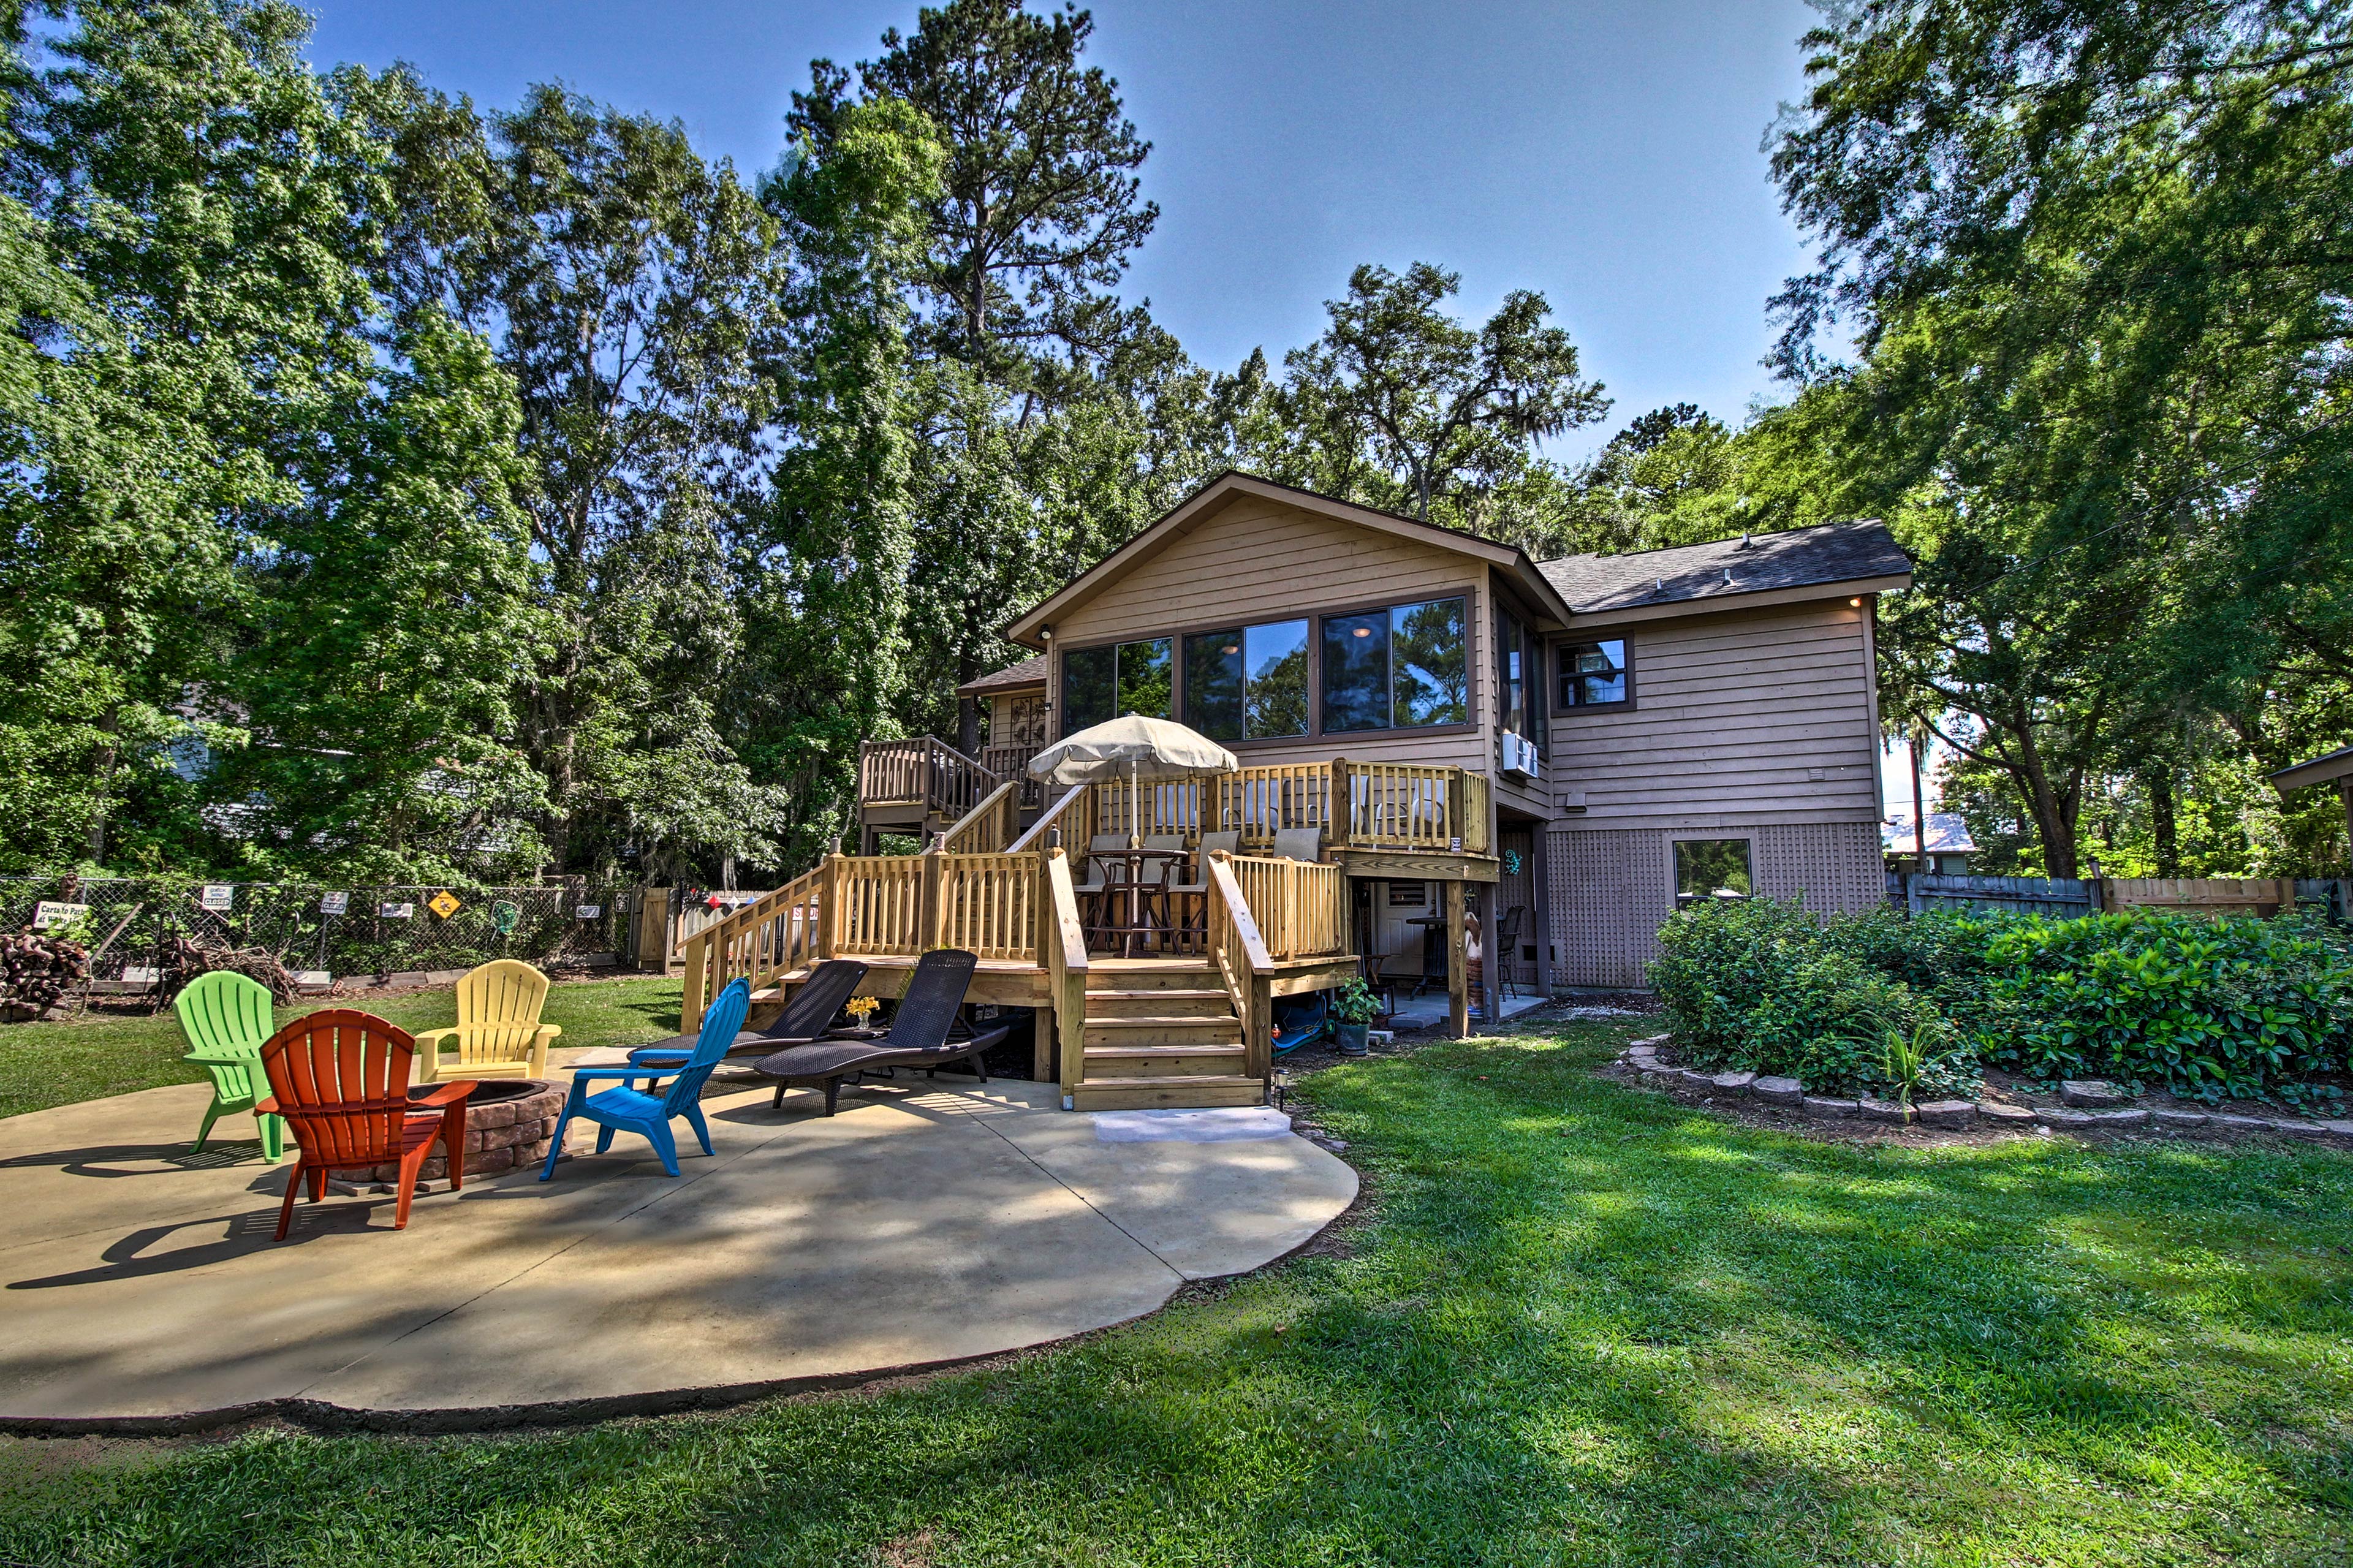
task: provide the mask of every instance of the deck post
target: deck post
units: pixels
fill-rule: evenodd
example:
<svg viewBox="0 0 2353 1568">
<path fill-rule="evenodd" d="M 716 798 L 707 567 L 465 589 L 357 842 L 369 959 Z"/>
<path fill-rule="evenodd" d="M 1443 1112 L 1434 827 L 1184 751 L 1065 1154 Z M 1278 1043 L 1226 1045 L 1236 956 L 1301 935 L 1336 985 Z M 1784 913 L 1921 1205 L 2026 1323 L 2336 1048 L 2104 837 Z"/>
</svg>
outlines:
<svg viewBox="0 0 2353 1568">
<path fill-rule="evenodd" d="M 1272 1066 L 1271 977 L 1252 973 L 1249 980 L 1249 1015 L 1246 1022 L 1247 1071 L 1260 1078 L 1263 1086 L 1271 1090 Z"/>
<path fill-rule="evenodd" d="M 1332 760 L 1327 784 L 1326 815 L 1329 819 L 1330 831 L 1327 837 L 1330 844 L 1354 846 L 1356 826 L 1349 778 L 1349 763 L 1344 756 L 1336 756 Z"/>
<path fill-rule="evenodd" d="M 820 881 L 814 930 L 809 933 L 812 956 L 821 960 L 835 957 L 844 876 L 844 861 L 837 842 L 824 862 L 824 875 Z"/>
<path fill-rule="evenodd" d="M 686 942 L 684 957 L 685 964 L 681 995 L 681 1033 L 693 1033 L 699 1029 L 704 1010 L 710 942 L 704 933 L 699 932 Z"/>
<path fill-rule="evenodd" d="M 1552 999 L 1553 973 L 1553 925 L 1550 908 L 1548 830 L 1540 821 L 1531 835 L 1532 910 L 1535 931 L 1538 1001 L 1546 1003 Z"/>
<path fill-rule="evenodd" d="M 1455 879 L 1442 883 L 1446 921 L 1447 979 L 1449 1001 L 1449 1032 L 1451 1037 L 1461 1038 L 1468 1036 L 1467 976 L 1465 955 L 1465 890 L 1463 881 Z"/>
<path fill-rule="evenodd" d="M 1055 1079 L 1055 1043 L 1060 1021 L 1061 994 L 1054 981 L 1058 958 L 1050 944 L 1058 941 L 1060 933 L 1049 858 L 1051 848 L 1038 853 L 1038 888 L 1036 897 L 1036 963 L 1048 976 L 1048 1004 L 1033 1015 L 1033 1082 L 1048 1082 Z M 1050 837 L 1059 837 L 1058 832 L 1050 829 Z"/>
<path fill-rule="evenodd" d="M 934 835 L 922 854 L 922 870 L 918 932 L 919 951 L 927 952 L 943 945 L 942 928 L 946 917 L 944 896 L 944 834 Z"/>
</svg>

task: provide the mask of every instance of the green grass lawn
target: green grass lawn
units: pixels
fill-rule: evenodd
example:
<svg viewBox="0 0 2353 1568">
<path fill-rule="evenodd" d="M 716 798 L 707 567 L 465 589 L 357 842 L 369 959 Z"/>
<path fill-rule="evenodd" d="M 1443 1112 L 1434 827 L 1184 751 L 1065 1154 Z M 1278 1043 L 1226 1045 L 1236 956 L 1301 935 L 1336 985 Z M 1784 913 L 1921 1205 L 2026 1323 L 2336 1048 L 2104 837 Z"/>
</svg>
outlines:
<svg viewBox="0 0 2353 1568">
<path fill-rule="evenodd" d="M 0 1505 L 0 1562 L 39 1563 L 896 1564 L 2183 1563 L 2345 1564 L 2353 1551 L 2353 1159 L 2316 1149 L 2039 1139 L 1935 1151 L 1851 1147 L 1753 1131 L 1588 1074 L 1630 1031 L 1587 1025 L 1558 1037 L 1436 1046 L 1318 1075 L 1311 1097 L 1379 1196 L 1345 1255 L 1311 1258 L 1182 1300 L 1147 1321 L 989 1371 L 703 1415 L 491 1439 L 251 1436 L 100 1468 L 55 1464 Z M 940 1301 L 942 1311 L 987 1311 L 984 1294 Z"/>
<path fill-rule="evenodd" d="M 187 1047 L 169 1008 L 158 1015 L 109 1013 L 62 1023 L 0 1026 L 0 1117 L 166 1084 L 203 1081 L 203 1071 L 178 1059 Z M 638 1044 L 677 1032 L 681 997 L 680 981 L 649 976 L 557 984 L 551 989 L 543 1016 L 564 1028 L 562 1047 Z M 455 1022 L 453 993 L 446 990 L 407 996 L 351 1001 L 314 1000 L 277 1010 L 280 1023 L 323 1006 L 356 1006 L 411 1028 Z"/>
</svg>

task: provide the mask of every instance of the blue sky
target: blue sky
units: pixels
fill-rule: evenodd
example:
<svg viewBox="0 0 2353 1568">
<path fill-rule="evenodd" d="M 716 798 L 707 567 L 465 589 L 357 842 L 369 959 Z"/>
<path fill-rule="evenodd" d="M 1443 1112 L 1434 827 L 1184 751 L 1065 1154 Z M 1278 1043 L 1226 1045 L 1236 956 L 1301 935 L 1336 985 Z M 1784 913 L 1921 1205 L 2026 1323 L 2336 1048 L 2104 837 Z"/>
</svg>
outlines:
<svg viewBox="0 0 2353 1568">
<path fill-rule="evenodd" d="M 1314 336 L 1355 264 L 1430 260 L 1461 273 L 1463 313 L 1482 315 L 1514 287 L 1542 291 L 1617 403 L 1608 422 L 1556 444 L 1556 456 L 1582 456 L 1627 418 L 1664 403 L 1689 400 L 1734 423 L 1773 384 L 1757 363 L 1771 337 L 1764 302 L 1808 258 L 1768 184 L 1760 140 L 1780 103 L 1802 91 L 1798 38 L 1813 15 L 1799 0 L 1622 0 L 1619 5 L 1499 0 L 1475 5 L 1103 0 L 1090 58 L 1119 79 L 1131 117 L 1155 147 L 1143 177 L 1162 220 L 1134 265 L 1130 287 L 1201 363 L 1226 369 L 1261 344 L 1271 357 Z M 884 26 L 913 27 L 913 4 L 722 0 L 548 4 L 542 0 L 316 0 L 315 63 L 413 61 L 435 84 L 492 106 L 512 103 L 528 82 L 553 79 L 620 107 L 681 120 L 702 150 L 755 170 L 776 160 L 789 96 L 818 55 L 847 63 L 874 56 Z"/>
</svg>

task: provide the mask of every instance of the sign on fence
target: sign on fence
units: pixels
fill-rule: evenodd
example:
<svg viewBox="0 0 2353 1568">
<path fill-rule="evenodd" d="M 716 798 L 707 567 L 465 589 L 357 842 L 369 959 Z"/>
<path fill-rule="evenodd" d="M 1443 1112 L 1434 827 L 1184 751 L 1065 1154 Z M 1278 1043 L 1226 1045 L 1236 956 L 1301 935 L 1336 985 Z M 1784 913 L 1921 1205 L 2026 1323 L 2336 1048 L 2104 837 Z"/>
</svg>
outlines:
<svg viewBox="0 0 2353 1568">
<path fill-rule="evenodd" d="M 89 914 L 90 906 L 81 903 L 47 900 L 37 902 L 34 927 L 37 931 L 45 931 L 69 924 Z"/>
<path fill-rule="evenodd" d="M 457 913 L 463 907 L 460 900 L 445 889 L 437 893 L 428 902 L 428 908 L 442 920 L 447 921 Z"/>
<path fill-rule="evenodd" d="M 208 911 L 227 913 L 233 910 L 235 899 L 235 887 L 227 884 L 206 884 L 202 887 L 199 901 L 200 907 Z"/>
<path fill-rule="evenodd" d="M 412 902 L 384 902 L 379 905 L 379 918 L 396 920 L 410 920 L 413 916 L 414 906 Z"/>
<path fill-rule="evenodd" d="M 319 912 L 323 915 L 341 916 L 347 914 L 350 895 L 345 890 L 323 893 L 319 903 Z"/>
<path fill-rule="evenodd" d="M 593 903 L 584 903 L 577 906 L 575 912 L 576 919 L 583 921 L 592 921 L 600 918 L 603 912 L 601 905 Z"/>
</svg>

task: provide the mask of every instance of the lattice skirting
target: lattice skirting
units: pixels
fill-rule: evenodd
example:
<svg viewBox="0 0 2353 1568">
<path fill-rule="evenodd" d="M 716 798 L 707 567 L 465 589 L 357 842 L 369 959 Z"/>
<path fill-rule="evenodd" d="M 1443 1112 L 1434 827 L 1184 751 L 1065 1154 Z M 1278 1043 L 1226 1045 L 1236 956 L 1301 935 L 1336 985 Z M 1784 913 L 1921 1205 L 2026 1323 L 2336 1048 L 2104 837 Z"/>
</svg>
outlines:
<svg viewBox="0 0 2353 1568">
<path fill-rule="evenodd" d="M 1802 893 L 1809 907 L 1821 910 L 1862 911 L 1885 900 L 1879 826 L 1874 822 L 1753 826 L 1729 824 L 1703 830 L 1630 829 L 1554 830 L 1549 837 L 1550 905 L 1556 945 L 1556 984 L 1567 985 L 1624 988 L 1644 986 L 1646 967 L 1656 953 L 1655 932 L 1672 910 L 1672 843 L 1676 838 L 1746 837 L 1753 841 L 1757 891 L 1783 900 Z"/>
</svg>

